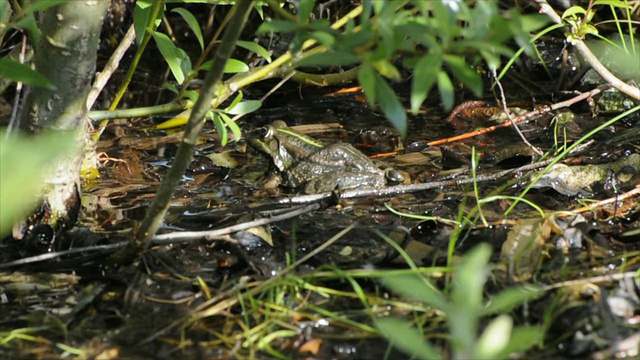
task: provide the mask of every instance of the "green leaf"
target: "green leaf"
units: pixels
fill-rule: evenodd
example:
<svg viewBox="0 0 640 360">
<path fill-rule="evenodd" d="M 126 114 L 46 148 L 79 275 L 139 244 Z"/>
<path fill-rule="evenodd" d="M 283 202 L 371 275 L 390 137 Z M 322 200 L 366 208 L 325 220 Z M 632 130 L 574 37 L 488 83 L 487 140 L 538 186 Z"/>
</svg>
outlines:
<svg viewBox="0 0 640 360">
<path fill-rule="evenodd" d="M 387 339 L 395 346 L 413 358 L 428 360 L 435 360 L 443 358 L 441 354 L 430 344 L 426 341 L 422 334 L 408 322 L 393 318 L 380 318 L 374 320 L 374 324 Z"/>
<path fill-rule="evenodd" d="M 358 62 L 359 58 L 352 54 L 352 53 L 340 51 L 325 51 L 327 52 L 317 53 L 304 57 L 299 61 L 294 64 L 295 67 L 316 66 L 328 67 L 333 65 L 337 66 L 341 66 L 350 65 Z"/>
<path fill-rule="evenodd" d="M 565 11 L 562 16 L 562 19 L 567 19 L 565 18 L 576 16 L 579 14 L 584 14 L 587 12 L 586 11 L 583 7 L 579 6 L 573 6 L 565 10 Z"/>
<path fill-rule="evenodd" d="M 186 9 L 182 8 L 176 8 L 171 11 L 181 15 L 198 40 L 201 50 L 204 49 L 203 35 L 198 22 L 194 15 Z"/>
<path fill-rule="evenodd" d="M 136 36 L 136 41 L 137 45 L 140 45 L 144 36 L 151 12 L 153 8 L 153 3 L 149 0 L 141 0 L 136 2 L 133 19 Z M 158 26 L 161 20 L 160 16 L 162 15 L 162 11 L 157 15 L 159 16 L 155 21 L 153 31 Z"/>
<path fill-rule="evenodd" d="M 230 58 L 225 64 L 224 71 L 224 73 L 235 73 L 246 72 L 250 70 L 248 66 L 243 62 L 239 60 Z"/>
<path fill-rule="evenodd" d="M 542 295 L 543 291 L 537 287 L 532 285 L 530 286 L 523 286 L 510 288 L 501 292 L 492 299 L 490 301 L 483 310 L 482 314 L 490 314 L 510 312 L 514 307 L 519 305 L 526 301 L 532 300 Z"/>
<path fill-rule="evenodd" d="M 267 22 L 263 22 L 256 31 L 257 34 L 263 33 L 274 32 L 292 32 L 296 31 L 299 27 L 297 23 L 289 21 L 279 20 L 274 20 Z"/>
<path fill-rule="evenodd" d="M 501 353 L 498 354 L 493 358 L 500 359 L 512 358 L 508 355 L 520 353 L 527 350 L 543 341 L 545 333 L 545 328 L 542 326 L 531 326 L 527 327 L 515 327 L 511 333 L 510 340 Z"/>
<path fill-rule="evenodd" d="M 154 32 L 153 37 L 160 52 L 169 66 L 172 73 L 177 82 L 181 85 L 184 81 L 187 73 L 191 68 L 191 64 L 190 59 L 185 51 L 175 46 L 175 45 L 167 35 L 159 32 Z"/>
<path fill-rule="evenodd" d="M 7 58 L 0 58 L 0 76 L 13 81 L 41 87 L 51 90 L 55 90 L 56 88 L 45 76 L 34 70 L 29 66 Z"/>
<path fill-rule="evenodd" d="M 467 253 L 463 262 L 457 266 L 456 273 L 456 282 L 451 294 L 451 299 L 456 308 L 471 313 L 476 313 L 481 309 L 483 298 L 483 288 L 489 273 L 487 265 L 491 254 L 491 248 L 486 244 L 482 244 L 477 246 Z"/>
<path fill-rule="evenodd" d="M 315 5 L 315 1 L 313 0 L 299 0 L 295 3 L 297 3 L 298 17 L 302 22 L 307 22 L 309 19 Z"/>
<path fill-rule="evenodd" d="M 376 73 L 374 73 L 375 77 L 376 96 L 383 112 L 387 118 L 400 133 L 402 137 L 406 137 L 407 131 L 407 126 L 406 113 L 404 108 L 393 90 L 385 80 Z"/>
<path fill-rule="evenodd" d="M 387 275 L 380 277 L 383 284 L 399 295 L 410 298 L 440 310 L 445 313 L 451 309 L 444 295 L 424 278 L 417 275 Z"/>
<path fill-rule="evenodd" d="M 389 79 L 395 80 L 399 80 L 401 78 L 400 74 L 398 70 L 388 59 L 382 59 L 372 63 L 373 66 L 380 74 Z"/>
<path fill-rule="evenodd" d="M 270 63 L 272 61 L 269 52 L 263 47 L 256 43 L 247 41 L 237 41 L 236 44 L 238 46 L 246 49 L 255 53 L 259 55 L 263 58 L 268 62 Z"/>
<path fill-rule="evenodd" d="M 244 101 L 239 103 L 232 107 L 229 107 L 225 112 L 232 115 L 242 115 L 250 113 L 255 111 L 262 106 L 262 102 L 259 100 L 250 100 Z"/>
<path fill-rule="evenodd" d="M 376 95 L 376 75 L 374 69 L 370 65 L 365 63 L 358 71 L 358 79 L 359 83 L 362 87 L 365 94 L 368 100 L 370 106 L 374 106 L 377 98 Z"/>
<path fill-rule="evenodd" d="M 327 32 L 323 31 L 314 31 L 309 34 L 310 38 L 315 40 L 322 45 L 326 46 L 331 47 L 335 45 L 336 41 L 335 37 L 331 34 Z"/>
<path fill-rule="evenodd" d="M 75 134 L 61 131 L 40 134 L 32 138 L 24 137 L 14 133 L 8 140 L 3 130 L 0 135 L 0 238 L 4 238 L 11 230 L 14 223 L 29 213 L 37 203 L 43 184 L 42 177 L 47 169 L 47 165 L 52 163 L 56 157 L 70 151 L 75 143 Z"/>
<path fill-rule="evenodd" d="M 241 139 L 242 135 L 241 129 L 239 127 L 227 114 L 223 113 L 219 113 L 219 115 L 222 119 L 226 125 L 232 132 L 234 136 L 234 141 L 238 141 Z M 224 146 L 226 143 L 222 145 Z"/>
<path fill-rule="evenodd" d="M 207 117 L 211 118 L 213 122 L 220 137 L 222 146 L 225 146 L 228 142 L 228 135 L 227 130 L 224 124 L 224 122 L 220 116 L 220 114 L 209 111 L 208 113 L 207 111 Z"/>
<path fill-rule="evenodd" d="M 430 90 L 436 81 L 436 77 L 442 65 L 442 54 L 438 53 L 430 53 L 423 57 L 416 63 L 413 74 L 411 96 L 411 110 L 413 114 L 417 114 L 421 105 L 427 97 Z"/>
<path fill-rule="evenodd" d="M 459 79 L 463 84 L 473 92 L 475 96 L 480 97 L 482 94 L 483 87 L 482 80 L 478 73 L 469 66 L 461 56 L 452 55 L 444 55 L 444 61 L 452 71 L 455 77 Z"/>
<path fill-rule="evenodd" d="M 454 102 L 454 88 L 452 83 L 449 77 L 446 72 L 440 71 L 437 76 L 437 80 L 438 88 L 445 110 L 448 111 L 452 109 Z"/>
<path fill-rule="evenodd" d="M 243 98 L 243 93 L 242 91 L 238 91 L 238 94 L 227 108 L 222 111 L 226 112 L 230 109 L 233 109 Z"/>
<path fill-rule="evenodd" d="M 605 5 L 609 5 L 615 7 L 630 9 L 634 8 L 630 5 L 620 0 L 595 0 L 593 4 L 594 6 Z"/>
</svg>

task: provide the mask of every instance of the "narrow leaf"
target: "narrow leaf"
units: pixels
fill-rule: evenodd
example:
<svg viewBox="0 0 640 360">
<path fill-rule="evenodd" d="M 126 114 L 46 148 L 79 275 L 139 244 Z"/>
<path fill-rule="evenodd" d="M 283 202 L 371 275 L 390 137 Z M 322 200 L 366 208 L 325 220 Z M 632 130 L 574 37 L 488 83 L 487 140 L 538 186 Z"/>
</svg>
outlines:
<svg viewBox="0 0 640 360">
<path fill-rule="evenodd" d="M 383 112 L 387 118 L 397 130 L 401 133 L 402 137 L 406 137 L 407 129 L 407 124 L 406 113 L 404 108 L 393 90 L 385 80 L 377 74 L 375 76 L 377 97 Z"/>
<path fill-rule="evenodd" d="M 298 15 L 299 19 L 303 22 L 307 22 L 309 19 L 315 5 L 315 1 L 313 0 L 300 0 L 295 3 L 297 3 Z"/>
<path fill-rule="evenodd" d="M 238 141 L 242 138 L 242 134 L 241 130 L 235 121 L 232 120 L 227 114 L 223 113 L 219 113 L 219 115 L 223 120 L 226 125 L 232 132 L 234 136 L 234 141 Z"/>
<path fill-rule="evenodd" d="M 510 312 L 514 307 L 519 305 L 526 301 L 532 300 L 542 295 L 543 291 L 539 288 L 534 286 L 523 287 L 518 287 L 510 288 L 501 292 L 492 299 L 487 305 L 483 311 L 483 314 L 490 314 Z"/>
<path fill-rule="evenodd" d="M 584 14 L 587 12 L 586 11 L 583 7 L 579 6 L 573 6 L 565 10 L 565 11 L 562 16 L 562 19 L 565 19 L 569 17 L 575 16 L 578 14 Z"/>
<path fill-rule="evenodd" d="M 376 101 L 376 81 L 375 79 L 376 75 L 374 69 L 368 64 L 364 64 L 358 71 L 358 79 L 359 83 L 362 87 L 367 98 L 370 106 L 374 106 Z"/>
<path fill-rule="evenodd" d="M 316 53 L 305 57 L 295 63 L 295 67 L 316 66 L 328 67 L 329 66 L 341 66 L 350 65 L 358 62 L 360 59 L 351 53 L 342 51 L 328 51 L 320 53 Z"/>
<path fill-rule="evenodd" d="M 177 48 L 168 36 L 159 32 L 154 32 L 153 37 L 160 52 L 169 66 L 174 77 L 179 84 L 182 84 L 185 79 L 186 73 L 191 66 L 190 60 L 187 54 L 181 49 Z"/>
<path fill-rule="evenodd" d="M 431 285 L 427 280 L 416 275 L 394 275 L 392 276 L 383 276 L 381 279 L 383 284 L 399 295 L 410 298 L 440 310 L 446 313 L 449 311 L 449 306 L 446 299 L 442 293 Z"/>
<path fill-rule="evenodd" d="M 29 85 L 33 85 L 53 90 L 56 88 L 45 76 L 34 70 L 29 66 L 7 58 L 0 58 L 0 76 L 7 79 L 17 82 L 22 82 Z"/>
<path fill-rule="evenodd" d="M 263 33 L 274 32 L 292 32 L 298 29 L 298 24 L 294 22 L 287 21 L 281 20 L 274 20 L 267 22 L 263 22 L 256 31 L 257 34 Z"/>
<path fill-rule="evenodd" d="M 249 71 L 249 67 L 243 62 L 239 60 L 229 58 L 225 64 L 224 71 L 224 73 L 236 73 L 245 72 Z"/>
<path fill-rule="evenodd" d="M 255 53 L 259 55 L 263 58 L 268 62 L 270 63 L 272 61 L 269 53 L 265 48 L 258 44 L 253 42 L 245 41 L 237 41 L 236 44 L 238 46 L 246 49 Z"/>
<path fill-rule="evenodd" d="M 381 318 L 374 320 L 375 325 L 386 338 L 395 346 L 413 358 L 428 360 L 433 360 L 442 359 L 442 355 L 430 344 L 424 338 L 415 327 L 411 326 L 408 322 L 393 318 Z"/>
<path fill-rule="evenodd" d="M 177 8 L 172 10 L 172 12 L 179 13 L 185 21 L 196 37 L 202 50 L 203 48 L 204 50 L 203 36 L 198 22 L 194 15 L 186 9 L 182 8 Z"/>
<path fill-rule="evenodd" d="M 222 119 L 221 118 L 218 113 L 211 113 L 211 117 L 218 133 L 220 137 L 222 146 L 225 146 L 228 142 L 228 135 L 227 130 Z"/>
<path fill-rule="evenodd" d="M 261 107 L 262 102 L 258 100 L 250 100 L 244 101 L 239 103 L 226 111 L 228 114 L 237 115 L 242 115 L 250 113 L 255 111 Z"/>
<path fill-rule="evenodd" d="M 478 73 L 470 67 L 461 56 L 449 55 L 444 55 L 444 60 L 451 70 L 456 78 L 457 78 L 468 88 L 473 92 L 475 96 L 480 97 L 482 94 L 483 87 L 482 80 Z"/>
<path fill-rule="evenodd" d="M 437 80 L 438 88 L 445 110 L 448 111 L 452 109 L 454 102 L 454 90 L 453 85 L 449 77 L 445 71 L 441 71 L 438 73 Z"/>
<path fill-rule="evenodd" d="M 412 80 L 411 103 L 411 112 L 416 115 L 421 105 L 427 97 L 430 90 L 436 81 L 436 77 L 442 65 L 442 54 L 431 53 L 421 58 L 417 63 L 416 63 Z"/>
<path fill-rule="evenodd" d="M 136 2 L 136 5 L 134 11 L 134 17 L 133 19 L 136 36 L 136 41 L 137 45 L 140 45 L 144 36 L 149 19 L 152 9 L 152 2 L 148 0 L 141 0 Z M 156 28 L 159 23 L 160 19 L 157 19 L 155 24 Z"/>
</svg>

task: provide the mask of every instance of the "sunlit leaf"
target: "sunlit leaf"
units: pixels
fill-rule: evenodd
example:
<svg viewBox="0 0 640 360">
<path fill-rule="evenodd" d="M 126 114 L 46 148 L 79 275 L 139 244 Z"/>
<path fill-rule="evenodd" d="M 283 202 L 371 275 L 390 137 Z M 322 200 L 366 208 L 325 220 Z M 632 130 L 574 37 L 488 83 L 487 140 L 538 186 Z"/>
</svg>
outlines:
<svg viewBox="0 0 640 360">
<path fill-rule="evenodd" d="M 186 9 L 182 8 L 176 8 L 171 11 L 177 13 L 185 20 L 185 21 L 196 37 L 202 50 L 204 47 L 203 36 L 198 22 L 194 15 Z"/>
<path fill-rule="evenodd" d="M 295 67 L 316 66 L 333 66 L 331 65 L 339 66 L 350 65 L 355 63 L 359 61 L 358 57 L 349 52 L 337 51 L 327 51 L 320 53 L 316 53 L 305 57 L 295 63 Z"/>
<path fill-rule="evenodd" d="M 470 67 L 461 56 L 452 55 L 444 55 L 444 60 L 451 70 L 456 78 L 457 78 L 468 88 L 473 92 L 475 96 L 480 97 L 482 94 L 483 87 L 482 80 L 478 73 Z"/>
<path fill-rule="evenodd" d="M 375 69 L 383 76 L 389 79 L 395 80 L 399 80 L 401 78 L 400 74 L 398 70 L 391 62 L 386 59 L 382 59 L 373 63 L 372 64 Z"/>
<path fill-rule="evenodd" d="M 185 79 L 187 71 L 191 68 L 191 64 L 190 59 L 186 53 L 181 49 L 175 46 L 175 45 L 167 35 L 159 32 L 154 32 L 153 37 L 160 52 L 169 66 L 174 77 L 179 84 L 182 84 Z"/>
<path fill-rule="evenodd" d="M 36 204 L 43 184 L 42 177 L 47 170 L 47 165 L 52 163 L 56 157 L 72 150 L 75 137 L 74 133 L 57 131 L 53 133 L 44 133 L 31 138 L 26 138 L 13 133 L 7 140 L 5 131 L 0 133 L 0 238 L 4 238 L 11 230 L 13 224 L 31 211 Z"/>
<path fill-rule="evenodd" d="M 377 94 L 376 96 L 383 112 L 392 125 L 398 130 L 403 137 L 406 137 L 407 129 L 407 122 L 405 109 L 393 90 L 385 80 L 376 73 L 374 73 L 375 79 L 375 85 Z"/>
<path fill-rule="evenodd" d="M 224 71 L 224 73 L 235 73 L 246 72 L 250 70 L 247 64 L 239 60 L 229 58 L 225 64 Z"/>
<path fill-rule="evenodd" d="M 420 107 L 423 102 L 427 97 L 430 90 L 436 81 L 436 77 L 442 65 L 442 55 L 437 53 L 431 53 L 421 58 L 416 64 L 414 70 L 414 76 L 412 80 L 411 103 L 411 112 L 416 115 Z"/>
<path fill-rule="evenodd" d="M 34 70 L 29 66 L 7 58 L 0 58 L 0 76 L 7 79 L 17 82 L 22 82 L 29 85 L 33 85 L 53 90 L 56 88 L 45 76 Z"/>
<path fill-rule="evenodd" d="M 454 101 L 454 88 L 452 83 L 449 77 L 445 71 L 439 71 L 437 78 L 438 89 L 443 103 L 443 107 L 448 111 L 453 107 Z"/>
<path fill-rule="evenodd" d="M 263 58 L 268 62 L 270 63 L 271 62 L 271 58 L 269 53 L 265 48 L 258 44 L 254 42 L 244 41 L 237 41 L 236 44 L 238 46 L 246 49 L 255 53 L 259 55 Z"/>
<path fill-rule="evenodd" d="M 243 98 L 243 93 L 242 91 L 238 91 L 238 93 L 234 99 L 224 111 L 224 112 L 228 112 L 230 110 L 228 109 L 233 109 Z"/>
<path fill-rule="evenodd" d="M 187 123 L 191 113 L 191 109 L 188 109 L 181 112 L 180 114 L 176 115 L 170 119 L 163 122 L 155 126 L 153 129 L 158 130 L 162 130 L 169 129 L 181 126 L 183 126 Z"/>
<path fill-rule="evenodd" d="M 497 357 L 507 346 L 510 340 L 513 327 L 513 319 L 507 315 L 501 315 L 491 321 L 487 327 L 484 330 L 477 342 L 475 355 L 479 358 L 484 359 L 492 359 Z"/>
<path fill-rule="evenodd" d="M 587 12 L 586 11 L 583 7 L 579 6 L 573 6 L 565 10 L 565 11 L 562 16 L 562 19 L 565 19 L 569 17 L 576 16 L 579 14 L 584 14 Z"/>
<path fill-rule="evenodd" d="M 228 59 L 225 64 L 224 73 L 234 73 L 245 72 L 250 70 L 248 66 L 243 62 L 239 60 L 233 59 Z M 210 69 L 213 63 L 213 60 L 209 60 L 201 65 L 199 69 L 201 71 L 205 71 Z"/>
<path fill-rule="evenodd" d="M 435 360 L 443 358 L 441 354 L 430 344 L 426 340 L 423 335 L 419 333 L 417 329 L 408 322 L 393 318 L 379 318 L 374 320 L 375 325 L 386 338 L 395 346 L 413 358 L 427 360 Z"/>
<path fill-rule="evenodd" d="M 250 100 L 244 101 L 239 103 L 225 111 L 229 114 L 234 115 L 242 115 L 250 113 L 255 111 L 262 106 L 262 102 L 259 100 Z"/>
</svg>

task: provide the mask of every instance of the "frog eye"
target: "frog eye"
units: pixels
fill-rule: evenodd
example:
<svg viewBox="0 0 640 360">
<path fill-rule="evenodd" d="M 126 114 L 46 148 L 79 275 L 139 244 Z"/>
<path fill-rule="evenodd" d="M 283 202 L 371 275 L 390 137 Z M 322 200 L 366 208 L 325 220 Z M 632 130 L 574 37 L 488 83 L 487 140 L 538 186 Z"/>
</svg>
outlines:
<svg viewBox="0 0 640 360">
<path fill-rule="evenodd" d="M 275 133 L 275 129 L 271 126 L 266 126 L 259 129 L 260 136 L 265 140 L 269 140 L 273 137 Z"/>
</svg>

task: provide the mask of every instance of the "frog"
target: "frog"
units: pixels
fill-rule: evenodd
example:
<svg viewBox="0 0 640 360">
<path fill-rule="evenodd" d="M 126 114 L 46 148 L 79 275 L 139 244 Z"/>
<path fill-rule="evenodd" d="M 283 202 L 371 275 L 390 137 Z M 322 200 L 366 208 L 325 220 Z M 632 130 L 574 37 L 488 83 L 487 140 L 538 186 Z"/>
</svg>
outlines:
<svg viewBox="0 0 640 360">
<path fill-rule="evenodd" d="M 247 136 L 248 144 L 269 159 L 271 166 L 270 176 L 276 178 L 276 182 L 272 186 L 281 185 L 288 188 L 301 191 L 306 194 L 315 194 L 337 190 L 350 190 L 366 188 L 380 188 L 388 184 L 403 182 L 404 178 L 397 170 L 382 164 L 377 164 L 349 143 L 338 143 L 326 144 L 289 128 L 283 120 L 277 120 L 270 124 L 253 130 Z"/>
</svg>

